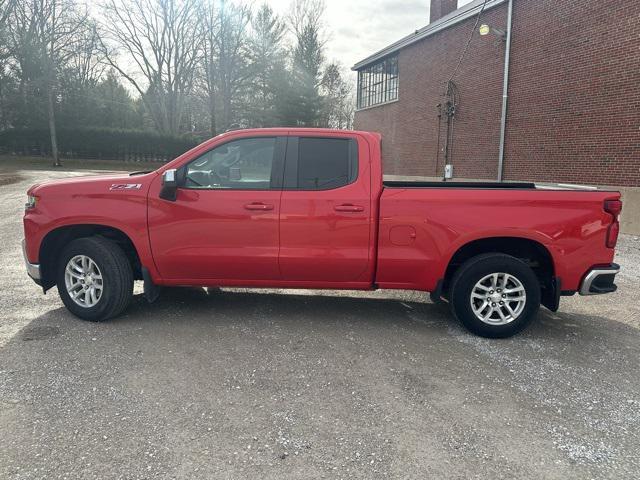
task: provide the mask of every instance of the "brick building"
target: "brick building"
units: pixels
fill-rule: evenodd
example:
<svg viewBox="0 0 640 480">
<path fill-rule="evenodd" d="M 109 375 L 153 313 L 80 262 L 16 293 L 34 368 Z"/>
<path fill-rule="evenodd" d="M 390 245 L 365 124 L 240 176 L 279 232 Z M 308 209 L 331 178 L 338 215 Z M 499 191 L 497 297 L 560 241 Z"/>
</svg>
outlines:
<svg viewBox="0 0 640 480">
<path fill-rule="evenodd" d="M 623 218 L 625 231 L 640 233 L 640 52 L 640 0 L 512 0 L 512 19 L 510 57 L 508 64 L 508 100 L 504 126 L 503 179 L 613 186 L 623 190 L 625 205 Z M 443 178 L 445 161 L 452 165 L 455 179 L 499 179 L 499 172 L 504 79 L 509 0 L 487 0 L 479 20 L 478 15 L 486 1 L 476 0 L 458 9 L 456 0 L 431 0 L 430 24 L 356 64 L 353 69 L 358 71 L 358 109 L 354 118 L 356 129 L 379 131 L 383 134 L 383 153 L 385 174 Z"/>
</svg>

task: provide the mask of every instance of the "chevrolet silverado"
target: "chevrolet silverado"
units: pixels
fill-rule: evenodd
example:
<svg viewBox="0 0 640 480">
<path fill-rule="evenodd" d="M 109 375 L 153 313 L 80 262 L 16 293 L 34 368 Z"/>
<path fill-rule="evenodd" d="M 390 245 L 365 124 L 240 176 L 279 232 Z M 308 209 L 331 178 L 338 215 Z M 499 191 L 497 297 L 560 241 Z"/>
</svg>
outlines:
<svg viewBox="0 0 640 480">
<path fill-rule="evenodd" d="M 283 128 L 231 131 L 207 141 L 152 172 L 82 177 L 45 182 L 29 188 L 24 221 L 24 253 L 28 274 L 46 291 L 55 285 L 64 304 L 76 317 L 100 322 L 122 313 L 132 297 L 134 280 L 143 280 L 145 296 L 153 302 L 161 286 L 225 286 L 363 290 L 380 289 L 404 289 L 430 292 L 433 301 L 448 302 L 455 317 L 470 331 L 486 337 L 508 337 L 522 330 L 534 319 L 541 304 L 555 312 L 562 295 L 588 295 L 615 292 L 614 278 L 620 267 L 613 263 L 621 206 L 620 193 L 610 191 L 542 188 L 526 183 L 383 182 L 380 135 L 370 132 Z"/>
</svg>

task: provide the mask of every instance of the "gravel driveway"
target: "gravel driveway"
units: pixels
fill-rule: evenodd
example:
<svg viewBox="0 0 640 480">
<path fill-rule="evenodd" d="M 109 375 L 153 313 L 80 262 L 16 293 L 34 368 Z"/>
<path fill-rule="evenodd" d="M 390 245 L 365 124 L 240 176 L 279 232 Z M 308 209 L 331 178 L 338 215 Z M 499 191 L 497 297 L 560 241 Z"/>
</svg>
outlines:
<svg viewBox="0 0 640 480">
<path fill-rule="evenodd" d="M 623 235 L 617 260 L 622 266 L 617 294 L 587 298 L 565 298 L 557 315 L 542 309 L 537 322 L 521 336 L 506 340 L 487 340 L 468 335 L 450 317 L 445 307 L 430 304 L 422 294 L 392 292 L 367 294 L 323 292 L 321 297 L 302 292 L 182 289 L 166 290 L 159 301 L 149 306 L 139 294 L 125 315 L 106 324 L 85 323 L 66 312 L 53 289 L 45 297 L 25 274 L 21 253 L 21 214 L 28 185 L 44 178 L 71 173 L 22 171 L 19 178 L 3 175 L 0 191 L 0 479 L 96 478 L 267 479 L 300 478 L 400 478 L 637 479 L 640 475 L 640 239 Z"/>
</svg>

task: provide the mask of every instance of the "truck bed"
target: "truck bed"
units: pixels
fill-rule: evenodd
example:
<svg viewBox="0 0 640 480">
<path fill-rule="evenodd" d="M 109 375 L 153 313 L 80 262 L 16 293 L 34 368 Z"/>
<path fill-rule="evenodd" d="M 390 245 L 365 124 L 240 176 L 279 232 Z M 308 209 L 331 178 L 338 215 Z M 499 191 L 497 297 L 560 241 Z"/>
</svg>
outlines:
<svg viewBox="0 0 640 480">
<path fill-rule="evenodd" d="M 433 291 L 438 280 L 444 277 L 449 261 L 458 250 L 471 242 L 490 238 L 489 245 L 499 245 L 500 239 L 513 238 L 527 239 L 548 250 L 553 260 L 555 276 L 562 278 L 562 290 L 576 291 L 585 272 L 594 265 L 607 265 L 613 261 L 613 249 L 605 247 L 611 216 L 603 208 L 605 200 L 619 200 L 619 193 L 596 190 L 541 189 L 530 183 L 426 182 L 386 181 L 380 200 L 378 258 L 376 282 L 386 288 L 409 288 L 419 290 Z"/>
</svg>

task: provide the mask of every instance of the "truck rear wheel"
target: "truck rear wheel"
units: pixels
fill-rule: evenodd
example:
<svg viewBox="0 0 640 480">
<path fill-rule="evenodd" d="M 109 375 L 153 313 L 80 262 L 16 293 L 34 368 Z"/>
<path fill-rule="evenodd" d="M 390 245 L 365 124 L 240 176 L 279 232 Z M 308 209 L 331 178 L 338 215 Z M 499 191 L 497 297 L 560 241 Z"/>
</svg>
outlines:
<svg viewBox="0 0 640 480">
<path fill-rule="evenodd" d="M 493 338 L 505 338 L 516 334 L 528 326 L 535 316 L 540 306 L 540 286 L 537 276 L 527 264 L 516 258 L 509 255 L 492 253 L 479 255 L 470 259 L 461 266 L 453 277 L 450 290 L 451 307 L 456 318 L 471 332 L 484 337 Z"/>
<path fill-rule="evenodd" d="M 133 274 L 131 265 L 121 248 L 115 243 L 100 237 L 88 237 L 72 241 L 63 251 L 58 265 L 57 276 L 57 286 L 60 297 L 69 311 L 83 320 L 96 321 L 103 321 L 118 315 L 126 308 L 132 298 L 133 286 Z"/>
</svg>

